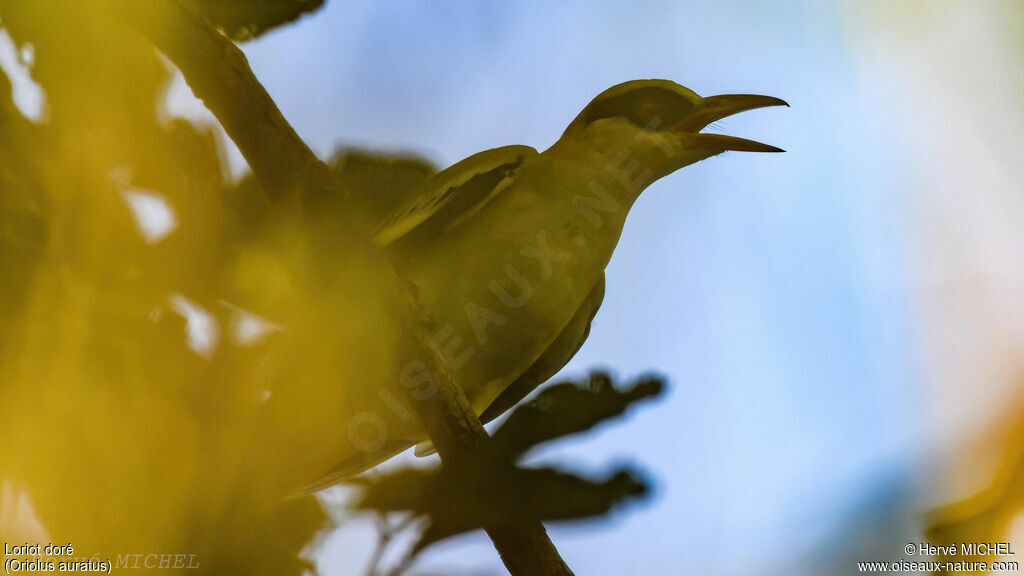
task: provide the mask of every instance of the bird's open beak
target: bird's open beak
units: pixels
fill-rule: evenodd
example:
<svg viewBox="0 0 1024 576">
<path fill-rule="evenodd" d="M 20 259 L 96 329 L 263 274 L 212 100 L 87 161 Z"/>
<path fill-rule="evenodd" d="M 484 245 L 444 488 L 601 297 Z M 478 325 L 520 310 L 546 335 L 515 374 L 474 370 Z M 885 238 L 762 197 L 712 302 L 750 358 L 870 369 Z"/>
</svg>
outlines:
<svg viewBox="0 0 1024 576">
<path fill-rule="evenodd" d="M 779 148 L 750 140 L 725 135 L 700 133 L 700 131 L 713 122 L 744 111 L 771 106 L 790 106 L 785 101 L 773 97 L 757 95 L 734 94 L 732 95 L 721 95 L 704 98 L 695 110 L 676 126 L 676 130 L 692 134 L 692 142 L 699 146 L 723 151 L 728 150 L 758 152 L 784 152 Z"/>
</svg>

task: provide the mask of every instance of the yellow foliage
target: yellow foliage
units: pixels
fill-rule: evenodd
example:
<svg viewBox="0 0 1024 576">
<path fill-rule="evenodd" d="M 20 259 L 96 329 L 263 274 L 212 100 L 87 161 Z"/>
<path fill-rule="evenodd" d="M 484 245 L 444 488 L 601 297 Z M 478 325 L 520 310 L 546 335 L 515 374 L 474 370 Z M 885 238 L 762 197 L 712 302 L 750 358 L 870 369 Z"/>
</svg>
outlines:
<svg viewBox="0 0 1024 576">
<path fill-rule="evenodd" d="M 52 543 L 73 543 L 76 557 L 110 560 L 133 554 L 195 554 L 202 570 L 211 573 L 299 573 L 298 553 L 325 520 L 314 499 L 286 500 L 287 496 L 356 450 L 346 425 L 355 410 L 373 409 L 377 392 L 393 384 L 398 330 L 393 313 L 403 302 L 385 289 L 390 268 L 351 230 L 312 227 L 285 213 L 268 218 L 269 204 L 245 198 L 223 179 L 212 132 L 175 121 L 160 126 L 155 109 L 168 73 L 153 49 L 100 13 L 74 3 L 63 13 L 16 1 L 2 8 L 3 23 L 17 42 L 31 37 L 38 59 L 33 75 L 47 90 L 47 122 L 31 125 L 6 99 L 0 119 L 2 148 L 41 162 L 14 162 L 9 154 L 0 159 L 0 239 L 0 332 L 0 480 L 26 494 Z M 166 217 L 160 235 L 146 235 L 139 225 L 152 224 L 155 209 Z M 3 524 L 0 540 L 18 539 L 18 526 Z M 150 212 L 134 207 L 129 198 L 144 198 Z"/>
</svg>

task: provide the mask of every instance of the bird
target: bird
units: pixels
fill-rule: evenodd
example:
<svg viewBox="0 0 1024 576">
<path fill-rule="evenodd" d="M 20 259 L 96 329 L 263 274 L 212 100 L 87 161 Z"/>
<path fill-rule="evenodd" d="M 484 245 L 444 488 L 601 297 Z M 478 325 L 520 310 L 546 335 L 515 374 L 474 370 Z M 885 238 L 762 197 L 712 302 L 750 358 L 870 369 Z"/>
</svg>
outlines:
<svg viewBox="0 0 1024 576">
<path fill-rule="evenodd" d="M 668 79 L 631 80 L 602 91 L 575 117 L 555 143 L 542 152 L 520 144 L 482 151 L 424 178 L 401 193 L 380 194 L 373 213 L 382 215 L 372 239 L 407 286 L 417 309 L 424 311 L 430 347 L 465 393 L 473 410 L 486 422 L 495 419 L 561 370 L 581 347 L 604 297 L 604 270 L 612 256 L 631 206 L 647 186 L 676 170 L 727 151 L 784 152 L 781 148 L 737 137 L 701 132 L 709 124 L 742 111 L 789 104 L 778 98 L 747 93 L 706 97 Z M 351 455 L 309 486 L 316 489 L 350 477 L 424 439 L 400 437 L 379 453 Z M 416 450 L 421 455 L 432 452 L 428 442 Z"/>
</svg>

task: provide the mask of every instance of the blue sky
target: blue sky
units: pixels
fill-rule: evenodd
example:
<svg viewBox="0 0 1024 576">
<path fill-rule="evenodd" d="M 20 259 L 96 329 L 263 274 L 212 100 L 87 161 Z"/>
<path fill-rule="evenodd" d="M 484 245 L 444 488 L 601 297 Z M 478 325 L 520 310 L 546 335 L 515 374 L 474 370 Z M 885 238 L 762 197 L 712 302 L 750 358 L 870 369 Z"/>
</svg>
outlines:
<svg viewBox="0 0 1024 576">
<path fill-rule="evenodd" d="M 884 86 L 865 76 L 860 45 L 838 2 L 715 2 L 413 3 L 329 2 L 323 11 L 245 47 L 253 68 L 299 133 L 324 155 L 339 145 L 418 151 L 443 166 L 483 149 L 514 143 L 545 149 L 593 96 L 619 81 L 648 77 L 672 79 L 702 94 L 749 92 L 783 97 L 793 108 L 756 111 L 718 123 L 719 131 L 782 146 L 786 155 L 730 154 L 690 167 L 652 186 L 634 207 L 608 274 L 607 295 L 588 342 L 564 373 L 577 376 L 602 366 L 627 379 L 650 371 L 666 375 L 672 387 L 667 402 L 637 410 L 630 419 L 547 452 L 542 457 L 599 473 L 614 462 L 634 462 L 651 472 L 656 498 L 593 527 L 555 526 L 550 532 L 578 574 L 744 574 L 753 570 L 799 572 L 792 562 L 823 546 L 876 492 L 913 483 L 912 466 L 921 456 L 921 419 L 914 402 L 918 389 L 908 275 L 908 206 L 902 188 L 900 149 L 888 133 Z M 424 567 L 461 568 L 464 573 L 498 574 L 500 563 L 485 537 L 476 534 L 440 546 L 424 558 Z M 327 543 L 321 565 L 328 574 L 359 574 L 370 534 L 349 526 Z"/>
</svg>

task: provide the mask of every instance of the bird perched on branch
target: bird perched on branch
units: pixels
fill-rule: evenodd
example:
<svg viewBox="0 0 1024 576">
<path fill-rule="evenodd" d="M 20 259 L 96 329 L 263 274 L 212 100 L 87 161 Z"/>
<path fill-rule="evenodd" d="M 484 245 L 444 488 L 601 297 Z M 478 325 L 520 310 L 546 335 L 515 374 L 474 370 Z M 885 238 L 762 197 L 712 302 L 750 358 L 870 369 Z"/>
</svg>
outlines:
<svg viewBox="0 0 1024 576">
<path fill-rule="evenodd" d="M 622 83 L 601 93 L 574 119 L 556 143 L 541 153 L 528 146 L 508 146 L 478 153 L 430 177 L 404 196 L 383 220 L 373 238 L 393 262 L 395 270 L 408 284 L 418 309 L 425 312 L 430 345 L 485 423 L 508 409 L 557 372 L 570 360 L 584 341 L 604 293 L 604 274 L 634 200 L 653 182 L 681 168 L 726 151 L 781 152 L 780 148 L 736 137 L 701 132 L 708 124 L 742 111 L 788 104 L 777 98 L 755 95 L 725 95 L 703 98 L 687 88 L 667 80 L 641 80 Z M 341 463 L 327 478 L 337 480 L 372 465 L 378 458 L 363 454 Z M 388 456 L 423 438 L 400 438 L 388 445 Z"/>
</svg>

